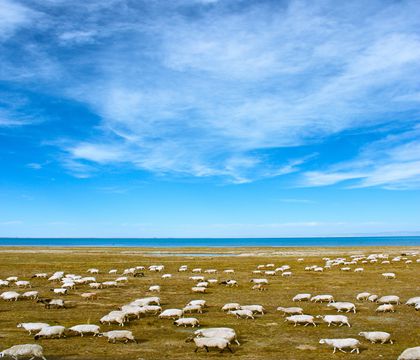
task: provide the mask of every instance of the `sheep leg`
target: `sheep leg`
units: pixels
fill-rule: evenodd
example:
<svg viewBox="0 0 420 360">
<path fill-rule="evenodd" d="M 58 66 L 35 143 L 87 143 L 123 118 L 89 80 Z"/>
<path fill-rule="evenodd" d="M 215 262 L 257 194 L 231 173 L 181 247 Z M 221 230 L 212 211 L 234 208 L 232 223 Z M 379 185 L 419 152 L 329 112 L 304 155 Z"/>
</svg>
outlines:
<svg viewBox="0 0 420 360">
<path fill-rule="evenodd" d="M 235 340 L 236 343 L 239 347 L 240 344 L 238 340 L 236 338 Z"/>
<path fill-rule="evenodd" d="M 344 349 L 338 348 L 338 350 L 344 353 L 346 353 L 346 351 L 342 350 Z"/>
<path fill-rule="evenodd" d="M 229 345 L 227 343 L 227 348 L 232 354 L 233 352 Z"/>
<path fill-rule="evenodd" d="M 194 351 L 196 353 L 197 352 L 199 348 L 197 346 Z"/>
<path fill-rule="evenodd" d="M 333 354 L 337 353 L 336 352 L 336 347 L 334 347 Z"/>
<path fill-rule="evenodd" d="M 205 346 L 204 345 L 206 352 L 209 352 L 209 350 L 207 346 Z"/>
</svg>

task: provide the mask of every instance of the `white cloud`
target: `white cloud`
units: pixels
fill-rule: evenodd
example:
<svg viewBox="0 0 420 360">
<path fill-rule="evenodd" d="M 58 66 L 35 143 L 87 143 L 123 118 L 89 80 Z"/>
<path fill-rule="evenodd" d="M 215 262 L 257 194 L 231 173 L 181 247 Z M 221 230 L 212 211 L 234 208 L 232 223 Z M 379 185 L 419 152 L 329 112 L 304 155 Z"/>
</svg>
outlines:
<svg viewBox="0 0 420 360">
<path fill-rule="evenodd" d="M 13 35 L 13 33 L 21 27 L 29 25 L 36 18 L 38 14 L 34 11 L 14 1 L 8 0 L 0 0 L 0 40 L 3 40 Z"/>
<path fill-rule="evenodd" d="M 307 186 L 320 186 L 331 185 L 345 181 L 352 181 L 351 187 L 366 187 L 379 186 L 390 189 L 397 189 L 418 188 L 420 184 L 420 126 L 410 131 L 398 135 L 394 135 L 368 145 L 357 158 L 351 161 L 336 164 L 325 170 L 305 172 L 303 184 Z"/>
</svg>

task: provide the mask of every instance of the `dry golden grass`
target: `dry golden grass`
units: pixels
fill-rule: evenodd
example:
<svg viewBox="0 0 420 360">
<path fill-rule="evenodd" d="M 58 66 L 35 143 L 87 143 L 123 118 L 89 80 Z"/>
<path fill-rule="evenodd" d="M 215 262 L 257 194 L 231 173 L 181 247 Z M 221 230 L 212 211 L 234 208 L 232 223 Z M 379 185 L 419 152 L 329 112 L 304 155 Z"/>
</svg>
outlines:
<svg viewBox="0 0 420 360">
<path fill-rule="evenodd" d="M 115 268 L 119 270 L 138 265 L 164 264 L 166 273 L 172 273 L 174 278 L 162 281 L 161 274 L 147 272 L 145 278 L 130 278 L 128 284 L 120 288 L 98 290 L 98 299 L 85 302 L 79 295 L 89 289 L 86 285 L 63 297 L 69 304 L 69 308 L 64 310 L 48 310 L 31 299 L 12 303 L 0 301 L 0 349 L 19 344 L 35 342 L 24 330 L 16 328 L 18 322 L 46 322 L 70 327 L 77 324 L 90 323 L 99 324 L 99 319 L 105 314 L 134 299 L 150 295 L 147 290 L 151 284 L 159 284 L 163 287 L 160 295 L 163 308 L 180 308 L 193 299 L 205 299 L 209 306 L 205 313 L 196 315 L 203 327 L 224 326 L 235 328 L 242 346 L 233 346 L 234 354 L 227 353 L 221 354 L 215 351 L 194 353 L 194 345 L 184 341 L 193 330 L 175 327 L 170 320 L 161 320 L 152 315 L 130 322 L 125 328 L 131 330 L 139 341 L 139 344 L 108 344 L 105 338 L 89 337 L 73 337 L 39 340 L 48 359 L 188 359 L 215 358 L 309 360 L 313 359 L 356 358 L 360 360 L 375 359 L 395 359 L 406 348 L 420 345 L 420 313 L 405 305 L 399 305 L 395 314 L 375 314 L 376 303 L 356 303 L 355 294 L 366 291 L 380 295 L 397 294 L 405 301 L 410 297 L 420 296 L 419 264 L 394 263 L 389 265 L 363 264 L 366 271 L 362 274 L 340 272 L 338 268 L 322 273 L 304 272 L 304 266 L 323 263 L 321 257 L 384 251 L 395 255 L 407 250 L 402 248 L 322 249 L 189 249 L 167 250 L 181 252 L 199 252 L 203 251 L 260 253 L 265 256 L 191 257 L 165 256 L 150 256 L 150 249 L 59 249 L 0 249 L 0 279 L 15 275 L 22 279 L 28 279 L 36 272 L 64 271 L 87 276 L 86 269 L 96 267 L 102 271 L 97 277 L 99 281 L 115 279 L 115 275 L 108 275 L 108 269 Z M 355 302 L 359 312 L 347 314 L 353 327 L 328 327 L 324 324 L 317 327 L 295 327 L 284 322 L 281 314 L 275 310 L 279 306 L 302 306 L 307 314 L 336 314 L 324 304 L 292 303 L 291 298 L 302 291 L 314 294 L 331 293 L 337 300 Z M 395 341 L 394 345 L 371 344 L 361 338 L 364 348 L 360 355 L 338 353 L 333 356 L 331 350 L 317 343 L 322 338 L 358 337 L 359 331 L 389 331 Z M 228 288 L 222 285 L 212 285 L 206 295 L 193 294 L 190 290 L 194 283 L 188 279 L 192 272 L 178 273 L 177 268 L 186 263 L 189 267 L 214 268 L 219 270 L 218 275 L 207 275 L 220 279 L 235 278 L 239 283 L 239 288 Z M 260 292 L 252 291 L 249 281 L 254 276 L 251 272 L 257 264 L 275 263 L 277 267 L 288 263 L 292 268 L 293 274 L 292 278 L 269 277 L 270 283 L 267 291 Z M 242 304 L 262 304 L 269 313 L 254 320 L 239 320 L 220 311 L 221 306 L 228 302 L 238 302 Z M 30 279 L 34 290 L 39 290 L 42 296 L 55 297 L 49 290 L 53 285 L 42 279 Z M 380 274 L 385 271 L 394 271 L 398 275 L 396 280 L 386 280 Z M 235 275 L 224 275 L 222 271 L 228 268 L 236 269 Z M 119 328 L 105 325 L 100 328 L 104 331 Z M 297 263 L 297 257 L 305 257 L 304 263 Z"/>
</svg>

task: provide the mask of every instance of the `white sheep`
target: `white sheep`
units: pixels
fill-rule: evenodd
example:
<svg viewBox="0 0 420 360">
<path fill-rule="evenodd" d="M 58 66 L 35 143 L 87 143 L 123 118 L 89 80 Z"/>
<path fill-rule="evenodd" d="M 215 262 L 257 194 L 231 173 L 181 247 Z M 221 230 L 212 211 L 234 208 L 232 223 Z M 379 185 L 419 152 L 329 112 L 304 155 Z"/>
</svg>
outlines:
<svg viewBox="0 0 420 360">
<path fill-rule="evenodd" d="M 125 330 L 115 330 L 111 331 L 105 332 L 99 334 L 99 336 L 104 336 L 108 338 L 108 342 L 111 342 L 116 343 L 117 340 L 124 340 L 126 344 L 130 341 L 137 343 L 137 342 L 133 335 L 131 331 Z"/>
<path fill-rule="evenodd" d="M 221 308 L 223 312 L 224 311 L 236 310 L 240 309 L 240 304 L 238 303 L 228 303 L 226 304 Z"/>
<path fill-rule="evenodd" d="M 128 277 L 126 276 L 122 276 L 117 278 L 114 280 L 117 282 L 128 282 Z"/>
<path fill-rule="evenodd" d="M 68 330 L 75 332 L 83 337 L 85 333 L 86 334 L 93 334 L 93 336 L 99 335 L 100 333 L 100 327 L 96 325 L 86 324 L 82 324 L 84 325 L 76 325 L 69 328 Z"/>
<path fill-rule="evenodd" d="M 12 282 L 16 282 L 18 281 L 18 277 L 16 276 L 11 276 L 7 278 L 6 277 L 6 281 Z"/>
<path fill-rule="evenodd" d="M 303 313 L 303 309 L 299 307 L 277 307 L 277 311 L 281 311 L 283 312 L 283 316 L 290 315 L 302 315 Z"/>
<path fill-rule="evenodd" d="M 196 352 L 200 349 L 204 349 L 208 352 L 210 347 L 211 348 L 216 348 L 220 349 L 220 352 L 222 352 L 226 349 L 227 349 L 232 353 L 233 353 L 232 349 L 229 346 L 229 342 L 227 339 L 220 337 L 195 337 L 193 340 L 197 348 L 193 351 Z"/>
<path fill-rule="evenodd" d="M 356 305 L 350 302 L 333 302 L 335 303 L 330 303 L 326 306 L 335 308 L 338 312 L 344 311 L 348 312 L 353 311 L 355 314 L 356 312 Z"/>
<path fill-rule="evenodd" d="M 305 293 L 301 293 L 303 294 L 297 294 L 297 295 L 293 297 L 292 301 L 296 302 L 299 301 L 297 302 L 304 301 L 309 301 L 311 298 L 311 294 Z"/>
<path fill-rule="evenodd" d="M 178 319 L 182 317 L 183 315 L 183 310 L 181 309 L 165 309 L 158 317 L 161 319 L 171 319 L 175 318 Z"/>
<path fill-rule="evenodd" d="M 1 280 L 0 278 L 0 287 L 8 287 L 10 283 L 10 282 L 6 280 Z"/>
<path fill-rule="evenodd" d="M 408 299 L 406 303 L 405 304 L 410 306 L 414 306 L 418 303 L 420 303 L 420 297 L 414 297 L 409 299 Z"/>
<path fill-rule="evenodd" d="M 224 338 L 229 341 L 230 344 L 233 340 L 238 345 L 240 345 L 239 341 L 238 341 L 236 333 L 234 329 L 225 327 L 220 327 L 216 328 L 209 328 L 197 330 L 194 333 L 195 336 L 200 337 L 220 337 Z"/>
<path fill-rule="evenodd" d="M 199 300 L 191 300 L 187 305 L 187 306 L 194 305 L 198 305 L 202 307 L 202 308 L 206 306 L 206 300 L 201 300 L 201 299 Z"/>
<path fill-rule="evenodd" d="M 259 278 L 261 279 L 251 279 L 250 282 L 257 284 L 268 284 L 268 280 L 264 278 Z"/>
<path fill-rule="evenodd" d="M 155 304 L 156 305 L 160 305 L 160 298 L 156 296 L 151 296 L 153 297 L 149 297 L 137 299 L 130 304 L 132 305 L 136 305 L 143 306 Z"/>
<path fill-rule="evenodd" d="M 97 274 L 99 273 L 99 269 L 93 268 L 91 268 L 87 270 L 87 272 L 93 274 Z"/>
<path fill-rule="evenodd" d="M 206 281 L 200 281 L 202 282 L 198 282 L 196 285 L 196 287 L 208 287 L 209 283 Z"/>
<path fill-rule="evenodd" d="M 17 328 L 22 328 L 28 331 L 29 335 L 32 335 L 32 332 L 37 331 L 37 332 L 41 330 L 42 328 L 50 326 L 49 324 L 45 323 L 19 323 L 17 326 Z"/>
<path fill-rule="evenodd" d="M 39 292 L 37 291 L 28 291 L 24 293 L 20 296 L 23 298 L 32 299 L 36 300 L 38 298 L 39 294 Z"/>
<path fill-rule="evenodd" d="M 394 295 L 386 295 L 388 296 L 383 296 L 378 299 L 377 302 L 380 304 L 400 304 L 400 299 L 398 296 Z"/>
<path fill-rule="evenodd" d="M 291 277 L 292 276 L 292 272 L 288 271 L 286 271 L 282 273 L 282 277 Z"/>
<path fill-rule="evenodd" d="M 358 267 L 360 268 L 355 268 L 354 271 L 356 273 L 360 273 L 364 272 L 364 268 Z"/>
<path fill-rule="evenodd" d="M 104 316 L 99 320 L 101 324 L 107 323 L 106 324 L 116 323 L 120 326 L 124 326 L 124 325 L 127 320 L 127 315 L 125 312 L 121 311 L 111 311 L 110 313 Z"/>
<path fill-rule="evenodd" d="M 172 274 L 164 274 L 160 277 L 163 279 L 168 279 L 172 278 Z"/>
<path fill-rule="evenodd" d="M 265 310 L 263 306 L 261 305 L 241 305 L 240 309 L 243 310 L 249 310 L 253 312 L 254 313 L 258 313 L 262 315 L 264 315 Z"/>
<path fill-rule="evenodd" d="M 125 313 L 126 317 L 127 318 L 128 318 L 133 315 L 134 316 L 138 319 L 139 319 L 141 314 L 146 314 L 146 311 L 144 307 L 135 305 L 125 305 L 121 307 L 121 311 Z"/>
<path fill-rule="evenodd" d="M 231 310 L 226 313 L 234 315 L 238 318 L 253 319 L 254 319 L 253 312 L 250 310 L 244 309 L 241 309 L 237 310 Z"/>
<path fill-rule="evenodd" d="M 160 292 L 161 288 L 159 285 L 153 285 L 149 287 L 149 292 Z"/>
<path fill-rule="evenodd" d="M 324 295 L 317 295 L 311 298 L 310 301 L 313 302 L 327 302 L 331 303 L 334 302 L 334 297 L 332 295 L 326 294 L 322 294 Z"/>
<path fill-rule="evenodd" d="M 162 310 L 162 308 L 160 306 L 156 305 L 144 305 L 142 307 L 146 313 L 151 313 L 156 314 L 161 312 Z"/>
<path fill-rule="evenodd" d="M 373 294 L 369 296 L 368 299 L 369 302 L 376 302 L 378 300 L 379 296 L 375 294 Z"/>
<path fill-rule="evenodd" d="M 191 317 L 187 317 L 185 318 L 180 318 L 174 321 L 174 324 L 177 326 L 185 326 L 183 327 L 192 326 L 190 327 L 200 326 L 199 321 L 198 319 Z"/>
<path fill-rule="evenodd" d="M 5 292 L 2 292 L 4 293 L 0 294 L 0 298 L 1 298 L 6 301 L 17 301 L 19 299 L 20 295 L 20 294 L 14 291 L 9 291 Z"/>
<path fill-rule="evenodd" d="M 388 332 L 376 331 L 371 331 L 367 332 L 359 332 L 359 334 L 358 335 L 363 337 L 369 341 L 373 343 L 380 342 L 383 344 L 387 342 L 391 342 L 389 343 L 393 344 L 393 341 L 391 339 L 391 334 L 387 333 Z"/>
<path fill-rule="evenodd" d="M 34 337 L 35 340 L 37 340 L 44 337 L 50 338 L 54 337 L 61 338 L 62 336 L 65 337 L 65 328 L 64 326 L 60 326 L 56 325 L 58 326 L 48 326 L 41 328 L 41 329 Z"/>
<path fill-rule="evenodd" d="M 21 281 L 16 281 L 15 284 L 17 287 L 27 288 L 30 288 L 31 286 L 31 285 L 29 281 L 19 280 Z"/>
<path fill-rule="evenodd" d="M 184 313 L 188 313 L 187 312 L 191 313 L 193 312 L 202 313 L 202 306 L 200 305 L 187 305 L 182 309 Z"/>
<path fill-rule="evenodd" d="M 335 353 L 337 349 L 338 350 L 345 353 L 347 352 L 344 349 L 352 349 L 351 353 L 355 351 L 356 351 L 358 355 L 360 350 L 359 351 L 360 344 L 359 340 L 352 338 L 346 338 L 342 339 L 322 339 L 318 342 L 321 344 L 325 344 L 331 347 L 333 347 L 333 353 Z"/>
<path fill-rule="evenodd" d="M 111 274 L 117 274 L 117 269 L 111 269 L 111 271 L 110 269 L 108 273 Z"/>
<path fill-rule="evenodd" d="M 205 277 L 203 276 L 193 276 L 189 277 L 190 280 L 197 281 L 204 281 L 205 279 Z"/>
<path fill-rule="evenodd" d="M 390 273 L 382 273 L 382 277 L 383 276 L 387 279 L 394 279 L 396 278 L 396 274 L 394 273 L 388 272 Z"/>
<path fill-rule="evenodd" d="M 405 349 L 400 355 L 397 360 L 416 360 L 420 359 L 420 346 L 416 346 L 418 347 L 409 348 Z"/>
<path fill-rule="evenodd" d="M 62 295 L 67 295 L 68 293 L 68 289 L 66 288 L 53 288 L 55 289 L 51 289 L 49 290 L 55 293 L 55 294 Z"/>
<path fill-rule="evenodd" d="M 91 300 L 96 299 L 97 295 L 97 293 L 93 292 L 86 292 L 79 295 L 84 299 L 88 301 L 89 300 Z"/>
<path fill-rule="evenodd" d="M 378 306 L 376 310 L 374 311 L 379 312 L 395 312 L 395 309 L 393 305 L 391 304 L 383 304 L 379 306 Z"/>
<path fill-rule="evenodd" d="M 293 316 L 286 317 L 285 321 L 294 323 L 295 328 L 297 325 L 298 324 L 304 324 L 304 326 L 311 324 L 315 327 L 317 326 L 315 322 L 314 321 L 314 317 L 310 315 L 291 315 Z"/>
<path fill-rule="evenodd" d="M 0 353 L 0 357 L 10 356 L 11 357 L 15 360 L 16 360 L 20 357 L 26 357 L 31 356 L 31 360 L 35 358 L 35 357 L 40 358 L 44 360 L 46 360 L 46 359 L 43 354 L 43 347 L 37 344 L 24 344 L 22 345 L 16 345 L 4 350 Z"/>
<path fill-rule="evenodd" d="M 367 299 L 372 295 L 368 292 L 363 292 L 358 294 L 357 293 L 356 299 L 359 301 L 369 300 Z"/>
<path fill-rule="evenodd" d="M 192 272 L 195 273 L 201 273 L 202 271 L 202 269 L 200 268 L 196 268 L 192 269 Z"/>
<path fill-rule="evenodd" d="M 191 288 L 192 292 L 197 293 L 205 293 L 207 289 L 206 287 L 202 287 L 196 286 Z"/>
<path fill-rule="evenodd" d="M 102 288 L 102 284 L 101 283 L 93 282 L 89 284 L 89 287 L 93 289 L 98 289 Z"/>
<path fill-rule="evenodd" d="M 348 316 L 340 315 L 329 315 L 321 316 L 323 315 L 319 315 L 316 317 L 321 319 L 328 324 L 328 327 L 330 327 L 332 323 L 332 325 L 339 325 L 339 327 L 346 325 L 349 327 L 351 327 L 351 326 L 347 317 Z"/>
</svg>

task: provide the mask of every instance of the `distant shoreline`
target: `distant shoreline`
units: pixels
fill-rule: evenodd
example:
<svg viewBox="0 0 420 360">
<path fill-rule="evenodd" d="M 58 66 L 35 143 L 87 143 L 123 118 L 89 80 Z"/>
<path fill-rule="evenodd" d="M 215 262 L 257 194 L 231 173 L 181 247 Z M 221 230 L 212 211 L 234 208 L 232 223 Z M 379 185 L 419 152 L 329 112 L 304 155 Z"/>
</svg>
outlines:
<svg viewBox="0 0 420 360">
<path fill-rule="evenodd" d="M 394 246 L 420 246 L 420 236 L 375 236 L 361 237 L 305 237 L 283 238 L 0 238 L 0 247 L 51 247 L 55 248 L 60 247 L 66 248 L 70 247 L 93 248 L 99 247 L 104 248 L 189 248 L 275 248 L 289 247 L 291 248 L 328 247 L 345 247 Z"/>
</svg>

